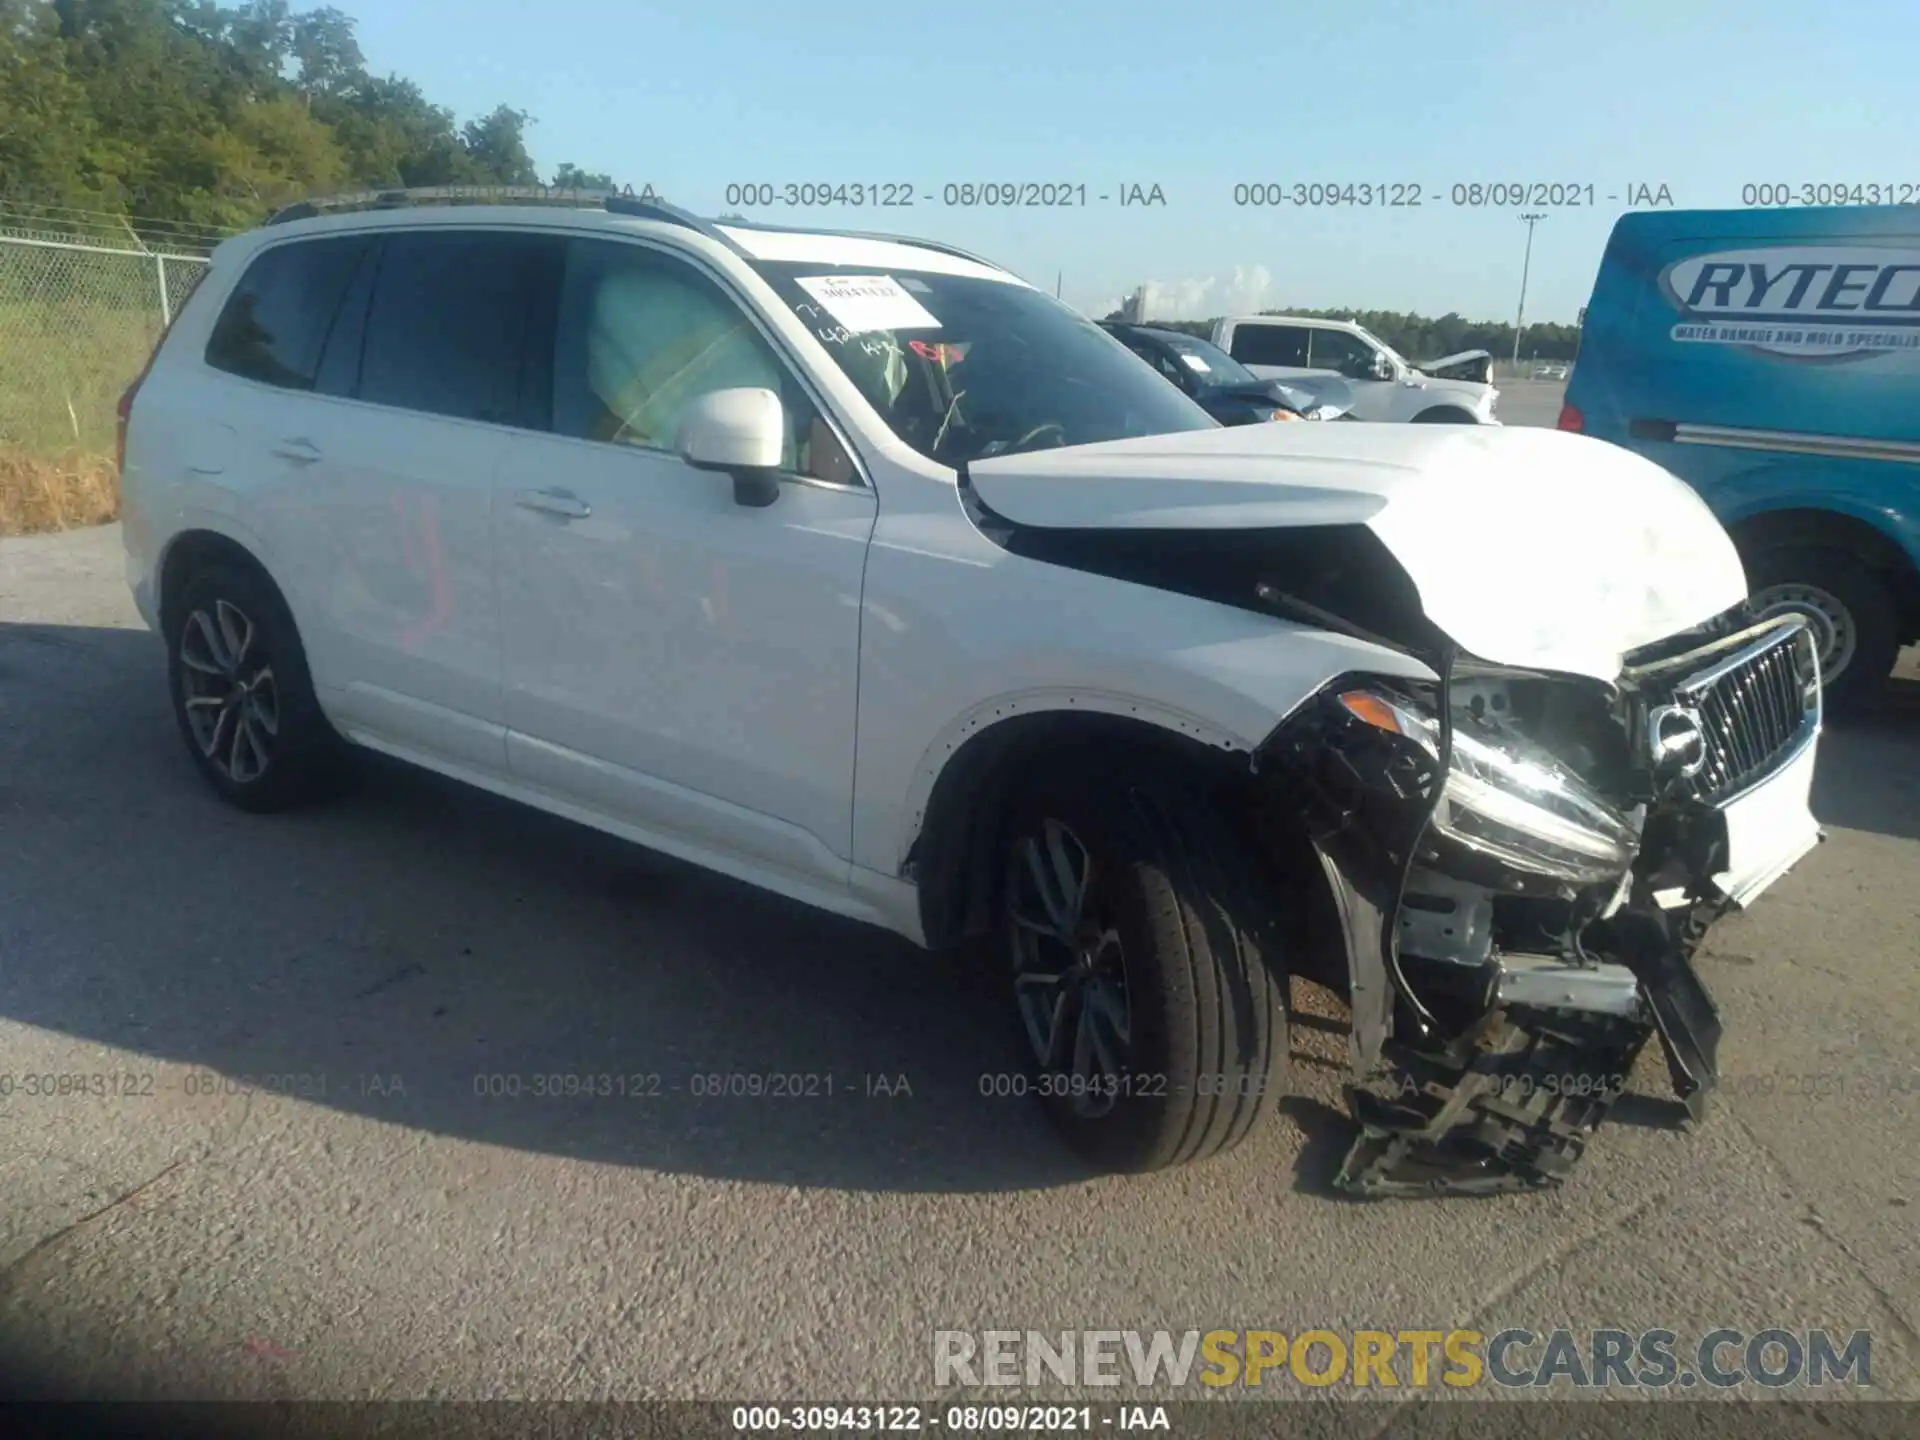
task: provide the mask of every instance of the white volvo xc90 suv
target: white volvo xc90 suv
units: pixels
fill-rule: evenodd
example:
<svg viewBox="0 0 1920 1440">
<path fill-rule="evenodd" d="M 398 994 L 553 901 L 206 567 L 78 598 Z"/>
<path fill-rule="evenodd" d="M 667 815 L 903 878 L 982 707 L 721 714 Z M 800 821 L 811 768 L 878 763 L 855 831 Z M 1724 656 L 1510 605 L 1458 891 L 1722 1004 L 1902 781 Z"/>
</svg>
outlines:
<svg viewBox="0 0 1920 1440">
<path fill-rule="evenodd" d="M 1807 797 L 1821 715 L 1817 668 L 1801 621 L 1755 622 L 1733 545 L 1688 487 L 1623 449 L 1557 431 L 1355 424 L 1221 427 L 1093 323 L 997 266 L 931 242 L 707 222 L 651 199 L 410 193 L 308 202 L 224 246 L 123 404 L 124 537 L 135 600 L 165 644 L 178 727 L 207 782 L 236 806 L 266 812 L 325 792 L 354 746 L 386 753 L 995 968 L 1041 1100 L 1068 1140 L 1101 1167 L 1144 1170 L 1215 1154 L 1245 1136 L 1285 1086 L 1289 972 L 1328 974 L 1352 997 L 1355 1137 L 1340 1184 L 1362 1195 L 1515 1189 L 1560 1179 L 1655 1036 L 1692 1110 L 1712 1086 L 1720 1021 L 1689 960 L 1708 922 L 1755 896 L 1816 843 Z"/>
</svg>

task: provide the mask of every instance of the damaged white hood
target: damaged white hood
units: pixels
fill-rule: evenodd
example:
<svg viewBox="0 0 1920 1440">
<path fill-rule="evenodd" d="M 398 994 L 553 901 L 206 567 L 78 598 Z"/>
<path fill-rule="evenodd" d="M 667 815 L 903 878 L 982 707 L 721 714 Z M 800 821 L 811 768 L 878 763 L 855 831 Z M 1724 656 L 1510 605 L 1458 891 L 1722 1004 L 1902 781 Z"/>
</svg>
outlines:
<svg viewBox="0 0 1920 1440">
<path fill-rule="evenodd" d="M 1491 358 L 1490 352 L 1484 349 L 1472 349 L 1457 352 L 1420 364 L 1416 368 L 1431 372 L 1464 362 Z"/>
<path fill-rule="evenodd" d="M 1413 367 L 1422 377 L 1469 385 L 1483 391 L 1491 388 L 1491 354 L 1483 348 L 1459 352 L 1421 363 Z"/>
<path fill-rule="evenodd" d="M 1726 532 L 1691 488 L 1654 463 L 1598 440 L 1545 429 L 1344 423 L 1231 427 L 990 458 L 967 467 L 974 490 L 990 509 L 1016 524 L 1045 528 L 1212 529 L 1365 524 L 1412 577 L 1427 616 L 1466 651 L 1487 661 L 1615 679 L 1627 651 L 1704 622 L 1738 603 L 1747 592 L 1742 564 Z"/>
</svg>

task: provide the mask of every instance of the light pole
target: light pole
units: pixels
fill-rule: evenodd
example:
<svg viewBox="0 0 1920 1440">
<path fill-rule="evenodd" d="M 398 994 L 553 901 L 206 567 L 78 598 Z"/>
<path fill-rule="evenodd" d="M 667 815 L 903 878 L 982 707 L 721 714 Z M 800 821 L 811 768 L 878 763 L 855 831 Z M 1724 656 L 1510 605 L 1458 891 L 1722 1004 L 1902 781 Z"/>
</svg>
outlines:
<svg viewBox="0 0 1920 1440">
<path fill-rule="evenodd" d="M 1535 224 L 1547 216 L 1543 213 L 1529 213 L 1519 216 L 1527 225 L 1528 231 L 1514 338 L 1512 362 L 1517 371 L 1524 316 L 1525 295 L 1530 262 L 1531 245 Z"/>
</svg>

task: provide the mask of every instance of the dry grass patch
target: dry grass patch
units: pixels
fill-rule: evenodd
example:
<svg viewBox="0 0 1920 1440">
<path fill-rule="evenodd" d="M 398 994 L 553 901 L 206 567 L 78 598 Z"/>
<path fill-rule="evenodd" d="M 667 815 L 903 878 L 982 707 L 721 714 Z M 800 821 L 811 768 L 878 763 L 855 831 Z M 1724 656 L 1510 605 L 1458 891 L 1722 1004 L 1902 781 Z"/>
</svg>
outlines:
<svg viewBox="0 0 1920 1440">
<path fill-rule="evenodd" d="M 106 523 L 118 518 L 120 496 L 117 470 L 111 458 L 96 454 L 76 453 L 44 458 L 16 450 L 0 450 L 0 536 L 38 533 Z"/>
</svg>

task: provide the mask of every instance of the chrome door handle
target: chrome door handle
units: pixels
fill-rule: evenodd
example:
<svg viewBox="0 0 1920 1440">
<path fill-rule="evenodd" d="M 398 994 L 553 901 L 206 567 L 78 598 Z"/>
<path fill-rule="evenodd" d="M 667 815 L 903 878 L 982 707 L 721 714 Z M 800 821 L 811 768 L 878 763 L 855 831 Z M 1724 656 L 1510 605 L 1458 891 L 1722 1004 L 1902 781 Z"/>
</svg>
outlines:
<svg viewBox="0 0 1920 1440">
<path fill-rule="evenodd" d="M 270 453 L 298 465 L 314 464 L 322 458 L 317 446 L 303 436 L 284 440 L 280 446 L 273 449 Z"/>
<path fill-rule="evenodd" d="M 591 506 L 572 493 L 563 489 L 521 491 L 516 495 L 515 504 L 521 508 L 571 519 L 586 518 L 592 514 Z"/>
</svg>

